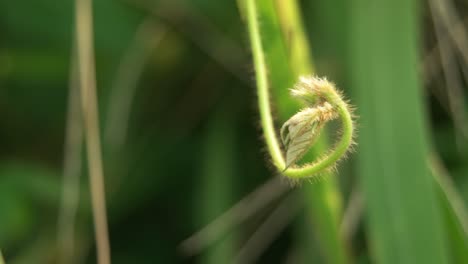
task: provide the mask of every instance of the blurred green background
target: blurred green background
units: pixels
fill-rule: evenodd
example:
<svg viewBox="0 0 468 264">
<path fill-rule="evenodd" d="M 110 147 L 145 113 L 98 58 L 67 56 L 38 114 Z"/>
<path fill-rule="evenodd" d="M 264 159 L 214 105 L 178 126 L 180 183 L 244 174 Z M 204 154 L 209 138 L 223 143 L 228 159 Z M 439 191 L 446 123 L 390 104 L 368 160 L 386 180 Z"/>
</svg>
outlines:
<svg viewBox="0 0 468 264">
<path fill-rule="evenodd" d="M 263 140 L 256 103 L 255 76 L 243 7 L 245 1 L 185 0 L 95 0 L 93 4 L 96 70 L 112 263 L 468 263 L 468 221 L 466 210 L 468 199 L 468 19 L 468 2 L 459 0 L 406 1 L 326 0 L 297 1 L 300 20 L 312 55 L 301 57 L 312 64 L 316 74 L 332 79 L 356 107 L 358 133 L 356 149 L 335 173 L 318 182 L 305 182 L 293 188 L 273 170 Z M 74 51 L 74 2 L 70 0 L 0 1 L 0 248 L 7 263 L 97 263 L 86 162 L 77 96 Z M 269 81 L 273 92 L 272 104 L 278 127 L 300 108 L 289 99 L 288 91 L 297 79 L 292 49 L 280 15 L 288 1 L 258 0 L 260 31 L 266 52 Z M 63 202 L 66 198 L 78 201 L 75 217 L 63 217 Z M 182 242 L 227 211 L 210 229 L 187 243 Z M 64 175 L 80 176 L 77 181 L 64 186 Z M 338 125 L 330 125 L 328 141 L 333 142 Z M 336 198 L 337 209 L 326 202 Z M 66 233 L 70 225 L 75 233 L 71 236 Z M 241 205 L 228 210 L 243 198 Z"/>
</svg>

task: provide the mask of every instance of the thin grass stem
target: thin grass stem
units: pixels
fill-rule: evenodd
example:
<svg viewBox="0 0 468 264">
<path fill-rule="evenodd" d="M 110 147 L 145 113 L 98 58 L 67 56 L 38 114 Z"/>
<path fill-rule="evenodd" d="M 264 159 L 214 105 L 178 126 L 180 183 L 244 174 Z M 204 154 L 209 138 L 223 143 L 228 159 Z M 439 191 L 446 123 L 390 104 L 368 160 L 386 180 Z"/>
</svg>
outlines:
<svg viewBox="0 0 468 264">
<path fill-rule="evenodd" d="M 80 103 L 80 95 L 75 46 L 72 51 L 71 67 L 70 72 L 67 122 L 66 129 L 63 168 L 62 197 L 58 220 L 58 235 L 59 263 L 73 263 L 74 258 L 75 236 L 74 232 L 76 214 L 79 201 L 79 183 L 81 171 L 81 158 L 83 135 L 83 128 Z"/>
<path fill-rule="evenodd" d="M 76 24 L 76 34 L 80 86 L 85 133 L 88 163 L 88 170 L 90 178 L 91 198 L 95 231 L 95 238 L 97 246 L 97 260 L 99 264 L 110 264 L 110 249 L 108 233 L 105 194 L 103 168 L 102 161 L 97 102 L 93 40 L 92 0 L 75 0 Z"/>
</svg>

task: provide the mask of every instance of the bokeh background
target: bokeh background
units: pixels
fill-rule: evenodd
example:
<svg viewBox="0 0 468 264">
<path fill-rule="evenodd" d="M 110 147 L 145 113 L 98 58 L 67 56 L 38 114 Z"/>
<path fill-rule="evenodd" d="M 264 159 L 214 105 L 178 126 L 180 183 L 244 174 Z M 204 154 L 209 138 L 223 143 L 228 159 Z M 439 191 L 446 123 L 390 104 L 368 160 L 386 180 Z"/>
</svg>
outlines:
<svg viewBox="0 0 468 264">
<path fill-rule="evenodd" d="M 244 1 L 183 0 L 95 0 L 93 4 L 96 71 L 109 229 L 113 263 L 468 263 L 467 215 L 468 189 L 468 30 L 468 2 L 459 0 L 397 1 L 355 1 L 325 0 L 297 1 L 316 74 L 326 76 L 335 82 L 356 107 L 358 117 L 358 146 L 331 176 L 318 181 L 306 181 L 293 188 L 272 167 L 262 137 L 256 100 L 255 77 L 246 25 L 240 7 Z M 96 257 L 86 157 L 76 80 L 74 2 L 70 0 L 0 1 L 0 248 L 7 263 L 96 263 Z M 282 1 L 258 0 L 259 20 L 274 94 L 271 100 L 278 128 L 285 121 L 284 114 L 300 110 L 292 107 L 287 91 L 297 79 L 288 67 L 288 39 L 282 35 L 279 17 Z M 333 142 L 338 124 L 329 127 L 329 141 Z M 207 225 L 208 229 L 191 240 L 185 240 Z"/>
</svg>

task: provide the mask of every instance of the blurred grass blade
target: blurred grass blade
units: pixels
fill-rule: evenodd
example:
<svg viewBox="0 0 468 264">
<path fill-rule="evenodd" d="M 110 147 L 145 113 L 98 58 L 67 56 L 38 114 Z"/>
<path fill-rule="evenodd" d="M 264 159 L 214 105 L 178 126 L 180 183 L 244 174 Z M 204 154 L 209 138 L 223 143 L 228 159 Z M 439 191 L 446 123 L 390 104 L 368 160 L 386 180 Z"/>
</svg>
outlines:
<svg viewBox="0 0 468 264">
<path fill-rule="evenodd" d="M 113 82 L 107 112 L 106 124 L 105 129 L 104 145 L 111 150 L 111 153 L 119 152 L 126 141 L 133 101 L 142 75 L 146 65 L 151 57 L 151 53 L 165 36 L 167 29 L 150 18 L 146 18 L 137 28 L 134 36 L 125 52 L 118 66 L 115 78 Z"/>
<path fill-rule="evenodd" d="M 198 221 L 197 225 L 205 224 L 215 218 L 228 208 L 232 201 L 234 187 L 235 169 L 233 153 L 235 153 L 235 128 L 233 118 L 225 115 L 231 111 L 222 111 L 217 112 L 209 125 L 206 137 L 202 165 L 202 173 L 198 191 L 198 205 L 194 208 L 199 208 L 198 212 Z M 221 236 L 201 255 L 201 263 L 212 264 L 225 263 L 227 259 L 232 259 L 234 256 L 234 242 L 233 232 Z"/>
<path fill-rule="evenodd" d="M 358 170 L 361 180 L 367 206 L 368 227 L 370 243 L 376 263 L 447 263 L 446 242 L 443 235 L 441 210 L 437 205 L 437 195 L 424 157 L 428 151 L 427 136 L 418 76 L 418 19 L 417 1 L 405 0 L 387 0 L 372 4 L 363 0 L 358 0 L 350 4 L 351 15 L 350 40 L 351 78 L 357 98 L 360 120 L 359 155 Z"/>
<path fill-rule="evenodd" d="M 463 219 L 458 218 L 451 201 L 442 187 L 438 189 L 438 193 L 443 215 L 446 232 L 446 239 L 448 242 L 448 250 L 450 257 L 451 263 L 468 263 L 468 239 L 465 231 L 463 228 L 463 221 L 467 222 L 467 218 Z"/>
<path fill-rule="evenodd" d="M 73 46 L 71 58 L 67 115 L 65 137 L 64 155 L 63 164 L 63 173 L 61 203 L 58 218 L 58 230 L 57 239 L 59 254 L 59 263 L 74 263 L 75 256 L 75 225 L 77 212 L 80 199 L 80 177 L 82 170 L 81 166 L 82 162 L 83 127 L 82 122 L 80 93 L 78 79 L 78 74 L 76 52 L 76 45 Z"/>
<path fill-rule="evenodd" d="M 446 238 L 448 242 L 448 250 L 450 257 L 451 263 L 468 263 L 468 243 L 466 234 L 463 229 L 459 219 L 454 212 L 450 202 L 447 197 L 441 189 L 439 189 L 438 192 L 441 202 L 441 206 L 445 223 L 445 227 L 447 230 Z"/>
<path fill-rule="evenodd" d="M 310 47 L 308 39 L 307 39 L 300 12 L 300 9 L 296 0 L 287 1 L 279 0 L 274 0 L 277 18 L 282 31 L 283 40 L 286 47 L 291 70 L 295 77 L 302 75 L 311 75 L 314 71 L 312 61 L 312 57 L 310 53 Z"/>
<path fill-rule="evenodd" d="M 444 34 L 445 32 L 443 25 L 443 21 L 440 8 L 437 8 L 437 3 L 442 1 L 429 0 L 429 7 L 434 27 L 434 32 L 437 39 L 439 50 L 442 69 L 446 85 L 447 102 L 453 122 L 455 127 L 457 146 L 462 151 L 464 145 L 466 145 L 468 138 L 468 130 L 464 98 L 463 85 L 460 71 L 458 69 L 456 57 L 457 55 L 452 48 L 454 45 L 450 41 L 451 39 Z"/>
<path fill-rule="evenodd" d="M 431 155 L 429 161 L 433 176 L 437 185 L 437 191 L 445 222 L 445 228 L 447 229 L 446 236 L 448 243 L 448 247 L 452 263 L 468 263 L 468 214 L 464 204 L 463 199 L 457 191 L 448 173 L 441 162 L 436 155 Z"/>
<path fill-rule="evenodd" d="M 284 230 L 289 225 L 293 218 L 297 216 L 298 212 L 302 209 L 304 204 L 300 202 L 297 192 L 290 192 L 266 218 L 253 234 L 247 240 L 242 247 L 232 263 L 241 263 L 245 264 L 252 263 L 259 263 L 258 259 L 262 254 L 271 244 Z"/>
<path fill-rule="evenodd" d="M 289 190 L 289 186 L 284 183 L 282 179 L 278 177 L 273 177 L 258 187 L 220 215 L 214 219 L 210 219 L 210 223 L 185 240 L 180 245 L 181 251 L 188 255 L 195 255 L 210 245 L 220 237 L 240 224 L 254 216 L 261 210 L 280 198 Z"/>
</svg>

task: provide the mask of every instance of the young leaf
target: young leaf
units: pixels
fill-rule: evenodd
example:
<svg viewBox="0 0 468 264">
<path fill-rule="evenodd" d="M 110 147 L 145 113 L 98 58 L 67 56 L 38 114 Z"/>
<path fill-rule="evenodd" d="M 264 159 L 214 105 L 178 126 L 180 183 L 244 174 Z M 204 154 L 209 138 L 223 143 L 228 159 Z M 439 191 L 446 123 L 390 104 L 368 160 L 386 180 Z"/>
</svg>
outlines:
<svg viewBox="0 0 468 264">
<path fill-rule="evenodd" d="M 333 108 L 330 104 L 325 102 L 321 105 L 304 109 L 293 116 L 287 121 L 284 124 L 281 129 L 281 138 L 286 150 L 286 169 L 291 165 L 303 157 L 307 151 L 316 141 L 325 123 L 337 117 Z"/>
</svg>

